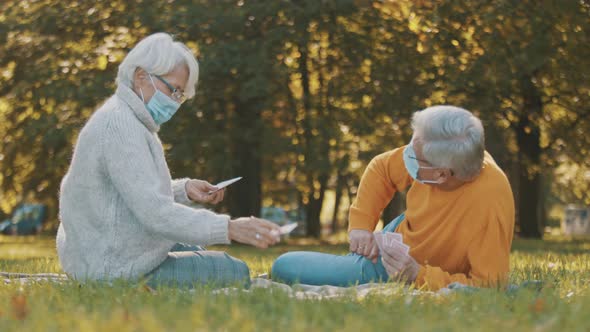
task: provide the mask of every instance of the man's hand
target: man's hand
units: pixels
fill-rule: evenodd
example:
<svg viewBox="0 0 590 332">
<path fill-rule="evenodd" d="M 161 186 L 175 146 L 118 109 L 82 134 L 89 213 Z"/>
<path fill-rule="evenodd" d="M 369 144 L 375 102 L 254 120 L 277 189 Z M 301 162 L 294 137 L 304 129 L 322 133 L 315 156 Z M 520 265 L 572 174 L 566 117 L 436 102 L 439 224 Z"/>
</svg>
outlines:
<svg viewBox="0 0 590 332">
<path fill-rule="evenodd" d="M 421 266 L 408 254 L 404 252 L 402 248 L 397 246 L 391 247 L 386 245 L 381 253 L 383 265 L 385 268 L 388 274 L 392 279 L 409 283 L 414 282 Z"/>
<path fill-rule="evenodd" d="M 206 181 L 200 180 L 192 179 L 186 182 L 185 188 L 187 195 L 191 200 L 197 203 L 210 204 L 217 204 L 223 200 L 224 196 L 225 189 L 220 190 L 212 194 L 209 194 L 210 191 L 218 189 Z"/>
<path fill-rule="evenodd" d="M 376 263 L 379 252 L 378 246 L 374 239 L 373 233 L 369 231 L 365 230 L 351 230 L 349 233 L 350 247 L 350 251 L 366 257 L 366 258 L 371 260 Z"/>
</svg>

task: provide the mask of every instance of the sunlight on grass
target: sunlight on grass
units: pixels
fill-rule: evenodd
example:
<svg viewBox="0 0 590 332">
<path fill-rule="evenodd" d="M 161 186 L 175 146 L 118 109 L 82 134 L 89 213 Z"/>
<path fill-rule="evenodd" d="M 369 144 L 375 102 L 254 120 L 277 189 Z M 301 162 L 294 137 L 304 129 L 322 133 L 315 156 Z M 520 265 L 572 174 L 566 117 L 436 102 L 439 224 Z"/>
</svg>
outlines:
<svg viewBox="0 0 590 332">
<path fill-rule="evenodd" d="M 529 280 L 542 280 L 545 286 L 539 291 L 524 288 L 514 293 L 488 289 L 472 293 L 460 292 L 444 296 L 431 293 L 415 295 L 399 285 L 390 284 L 393 291 L 390 295 L 373 295 L 359 299 L 353 293 L 343 298 L 327 300 L 296 300 L 279 291 L 256 289 L 249 293 L 237 292 L 230 295 L 215 294 L 204 287 L 191 292 L 170 288 L 159 289 L 154 292 L 140 285 L 116 282 L 112 285 L 93 283 L 82 285 L 72 281 L 63 284 L 41 283 L 25 286 L 15 283 L 0 286 L 0 325 L 3 331 L 21 330 L 32 331 L 62 330 L 95 331 L 225 330 L 229 331 L 288 330 L 298 331 L 321 330 L 351 331 L 389 329 L 393 327 L 400 330 L 462 330 L 495 331 L 499 329 L 519 329 L 544 331 L 561 330 L 587 330 L 590 326 L 590 293 L 588 285 L 590 281 L 590 241 L 552 238 L 546 241 L 516 239 L 511 258 L 512 282 L 517 284 Z M 52 237 L 0 237 L 0 270 L 12 272 L 61 272 Z M 322 241 L 310 239 L 294 239 L 266 251 L 244 246 L 212 246 L 210 250 L 224 250 L 248 263 L 253 277 L 269 270 L 274 259 L 284 252 L 295 250 L 313 250 L 342 254 L 347 252 L 347 244 L 336 241 L 336 237 Z"/>
</svg>

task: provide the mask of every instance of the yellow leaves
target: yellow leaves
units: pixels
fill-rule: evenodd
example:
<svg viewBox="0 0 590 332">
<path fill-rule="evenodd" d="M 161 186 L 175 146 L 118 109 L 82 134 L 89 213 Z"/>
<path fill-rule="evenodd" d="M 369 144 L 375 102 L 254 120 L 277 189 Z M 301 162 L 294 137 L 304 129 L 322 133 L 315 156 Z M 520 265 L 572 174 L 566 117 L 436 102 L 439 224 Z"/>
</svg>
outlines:
<svg viewBox="0 0 590 332">
<path fill-rule="evenodd" d="M 4 98 L 0 98 L 0 118 L 5 114 L 9 112 L 10 112 L 10 104 Z"/>
<path fill-rule="evenodd" d="M 411 13 L 408 17 L 408 26 L 409 30 L 415 33 L 419 33 L 421 29 L 421 21 L 419 17 L 418 17 L 413 13 Z"/>
<path fill-rule="evenodd" d="M 422 42 L 418 42 L 416 48 L 417 52 L 421 53 L 422 55 L 426 50 L 423 43 Z"/>
<path fill-rule="evenodd" d="M 12 79 L 12 78 L 14 74 L 14 70 L 16 66 L 16 62 L 15 61 L 11 61 L 1 70 L 0 74 L 3 79 L 8 80 Z"/>
<path fill-rule="evenodd" d="M 108 64 L 108 60 L 106 55 L 101 55 L 97 60 L 97 68 L 100 70 L 104 70 L 106 69 Z"/>
<path fill-rule="evenodd" d="M 195 55 L 198 56 L 200 55 L 200 49 L 197 43 L 193 41 L 187 41 L 185 44 L 188 48 L 192 50 Z"/>
<path fill-rule="evenodd" d="M 18 295 L 14 295 L 11 299 L 11 304 L 13 313 L 13 317 L 18 320 L 23 320 L 28 316 L 29 310 L 27 305 L 27 301 L 26 297 L 22 294 L 16 294 Z"/>
</svg>

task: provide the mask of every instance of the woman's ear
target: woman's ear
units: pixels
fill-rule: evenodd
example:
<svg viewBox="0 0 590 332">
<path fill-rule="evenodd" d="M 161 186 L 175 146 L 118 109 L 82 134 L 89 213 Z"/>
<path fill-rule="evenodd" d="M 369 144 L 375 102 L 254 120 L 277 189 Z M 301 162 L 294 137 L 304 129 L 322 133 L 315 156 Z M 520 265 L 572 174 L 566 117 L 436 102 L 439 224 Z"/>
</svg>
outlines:
<svg viewBox="0 0 590 332">
<path fill-rule="evenodd" d="M 135 71 L 134 73 L 133 82 L 134 88 L 136 88 L 136 89 L 142 86 L 143 86 L 144 83 L 148 76 L 147 72 L 143 69 L 138 67 Z"/>
</svg>

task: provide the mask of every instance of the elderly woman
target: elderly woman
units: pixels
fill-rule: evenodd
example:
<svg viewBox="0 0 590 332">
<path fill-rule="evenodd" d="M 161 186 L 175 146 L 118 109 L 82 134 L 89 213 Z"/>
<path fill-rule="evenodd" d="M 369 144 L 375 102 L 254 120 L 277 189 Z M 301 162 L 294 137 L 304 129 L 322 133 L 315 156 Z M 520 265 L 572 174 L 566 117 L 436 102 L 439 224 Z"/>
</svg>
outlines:
<svg viewBox="0 0 590 332">
<path fill-rule="evenodd" d="M 399 279 L 427 288 L 435 290 L 454 282 L 475 286 L 492 286 L 505 281 L 509 268 L 509 253 L 513 236 L 515 215 L 512 191 L 505 175 L 484 148 L 484 131 L 480 120 L 466 110 L 451 106 L 435 106 L 415 113 L 412 120 L 413 136 L 410 144 L 376 156 L 369 164 L 362 177 L 356 199 L 350 208 L 349 225 L 350 255 L 340 256 L 309 252 L 292 252 L 279 257 L 272 267 L 272 279 L 310 284 L 329 284 L 343 286 L 380 280 Z M 373 232 L 383 209 L 397 192 L 409 187 L 406 212 L 395 219 L 383 229 L 382 233 L 394 232 L 400 235 L 406 248 L 398 242 L 391 246 L 383 245 L 380 251 Z"/>
<path fill-rule="evenodd" d="M 270 222 L 252 217 L 235 219 L 197 207 L 195 203 L 219 203 L 224 197 L 223 190 L 208 194 L 216 188 L 205 181 L 185 179 L 172 180 L 157 133 L 161 125 L 170 119 L 185 100 L 194 96 L 198 75 L 198 63 L 189 49 L 180 42 L 175 42 L 168 34 L 158 33 L 141 40 L 129 53 L 119 67 L 116 93 L 95 112 L 79 134 L 70 167 L 61 184 L 60 199 L 60 225 L 57 236 L 57 247 L 60 261 L 65 272 L 75 279 L 86 280 L 110 280 L 118 278 L 133 280 L 146 277 L 151 285 L 170 284 L 189 287 L 195 284 L 214 284 L 219 286 L 249 282 L 249 270 L 245 263 L 222 252 L 206 251 L 198 245 L 227 244 L 232 240 L 262 248 L 275 244 L 278 240 L 278 227 Z"/>
</svg>

